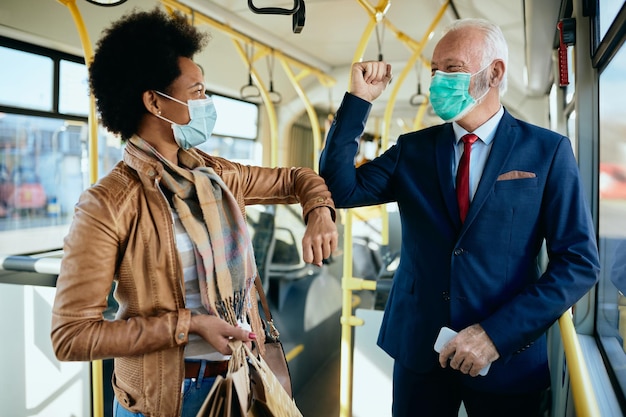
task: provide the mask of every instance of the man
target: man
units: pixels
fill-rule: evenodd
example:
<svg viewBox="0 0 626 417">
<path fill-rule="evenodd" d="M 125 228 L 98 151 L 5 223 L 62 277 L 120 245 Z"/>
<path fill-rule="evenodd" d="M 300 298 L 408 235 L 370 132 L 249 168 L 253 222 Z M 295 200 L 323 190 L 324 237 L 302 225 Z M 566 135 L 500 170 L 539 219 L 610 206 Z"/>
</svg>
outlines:
<svg viewBox="0 0 626 417">
<path fill-rule="evenodd" d="M 549 381 L 545 330 L 597 282 L 599 265 L 593 226 L 568 138 L 515 119 L 502 106 L 499 99 L 505 88 L 507 47 L 500 28 L 484 20 L 470 19 L 455 22 L 440 40 L 433 53 L 430 100 L 434 110 L 448 123 L 400 136 L 396 145 L 374 160 L 357 168 L 352 165 L 355 151 L 371 105 L 391 79 L 391 66 L 382 62 L 353 63 L 351 85 L 331 127 L 319 166 L 338 207 L 351 207 L 397 201 L 401 215 L 403 239 L 400 259 L 377 343 L 394 358 L 393 416 L 457 416 L 462 400 L 469 416 L 536 416 Z M 432 347 L 442 326 L 458 332 L 437 355 Z M 536 260 L 545 239 L 549 261 L 546 272 L 540 271 Z M 461 175 L 465 167 L 458 168 L 460 184 L 456 186 L 457 167 L 468 163 L 461 155 L 469 155 L 469 177 Z M 477 375 L 485 366 L 492 365 L 485 376 Z"/>
</svg>

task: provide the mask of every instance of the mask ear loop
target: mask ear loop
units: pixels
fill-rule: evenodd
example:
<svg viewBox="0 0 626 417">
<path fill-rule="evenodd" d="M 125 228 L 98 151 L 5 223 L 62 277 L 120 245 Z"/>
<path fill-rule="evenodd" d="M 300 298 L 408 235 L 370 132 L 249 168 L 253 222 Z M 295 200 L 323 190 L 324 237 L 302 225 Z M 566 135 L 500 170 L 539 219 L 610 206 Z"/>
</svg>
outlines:
<svg viewBox="0 0 626 417">
<path fill-rule="evenodd" d="M 246 44 L 246 58 L 248 62 L 248 84 L 243 86 L 240 90 L 240 95 L 242 99 L 251 99 L 260 97 L 260 91 L 258 87 L 253 84 L 252 75 L 252 62 L 254 54 L 254 45 L 252 42 L 250 45 Z"/>
</svg>

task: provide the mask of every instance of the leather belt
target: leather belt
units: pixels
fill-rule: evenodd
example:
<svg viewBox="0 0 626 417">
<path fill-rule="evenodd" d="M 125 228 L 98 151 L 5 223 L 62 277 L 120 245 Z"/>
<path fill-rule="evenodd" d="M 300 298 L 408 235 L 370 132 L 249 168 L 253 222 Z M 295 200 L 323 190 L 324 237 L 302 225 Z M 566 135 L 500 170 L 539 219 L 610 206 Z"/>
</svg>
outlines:
<svg viewBox="0 0 626 417">
<path fill-rule="evenodd" d="M 226 375 L 228 368 L 228 360 L 224 361 L 205 361 L 205 371 L 203 377 L 214 377 L 218 375 Z M 201 367 L 201 361 L 185 361 L 185 379 L 195 378 L 199 378 L 199 375 Z"/>
</svg>

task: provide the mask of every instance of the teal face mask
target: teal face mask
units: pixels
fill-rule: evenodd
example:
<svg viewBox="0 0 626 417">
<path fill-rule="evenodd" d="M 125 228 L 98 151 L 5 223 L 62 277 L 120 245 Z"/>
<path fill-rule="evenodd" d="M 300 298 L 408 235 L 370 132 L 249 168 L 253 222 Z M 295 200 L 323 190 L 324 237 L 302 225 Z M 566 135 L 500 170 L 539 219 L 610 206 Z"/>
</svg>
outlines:
<svg viewBox="0 0 626 417">
<path fill-rule="evenodd" d="M 189 123 L 185 125 L 179 125 L 168 119 L 157 114 L 158 117 L 171 123 L 175 140 L 180 147 L 186 150 L 199 145 L 207 141 L 211 135 L 215 125 L 217 116 L 215 107 L 210 96 L 204 99 L 190 100 L 186 103 L 160 92 L 155 90 L 158 94 L 184 105 L 188 107 L 189 114 L 191 119 Z"/>
<path fill-rule="evenodd" d="M 446 122 L 458 120 L 467 114 L 476 105 L 478 100 L 485 96 L 489 90 L 489 87 L 480 98 L 474 99 L 469 92 L 471 78 L 485 70 L 490 65 L 488 65 L 474 74 L 465 73 L 461 72 L 449 73 L 437 70 L 431 80 L 430 91 L 430 102 L 433 109 L 438 116 Z"/>
</svg>

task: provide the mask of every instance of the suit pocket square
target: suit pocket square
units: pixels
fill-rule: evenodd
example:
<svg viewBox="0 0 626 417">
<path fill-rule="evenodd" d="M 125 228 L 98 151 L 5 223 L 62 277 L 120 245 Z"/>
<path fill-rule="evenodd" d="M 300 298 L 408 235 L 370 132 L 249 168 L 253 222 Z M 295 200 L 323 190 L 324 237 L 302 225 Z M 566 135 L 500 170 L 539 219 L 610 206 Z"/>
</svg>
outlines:
<svg viewBox="0 0 626 417">
<path fill-rule="evenodd" d="M 497 177 L 497 181 L 501 181 L 521 179 L 530 178 L 535 178 L 536 174 L 532 172 L 514 170 L 502 174 Z"/>
</svg>

